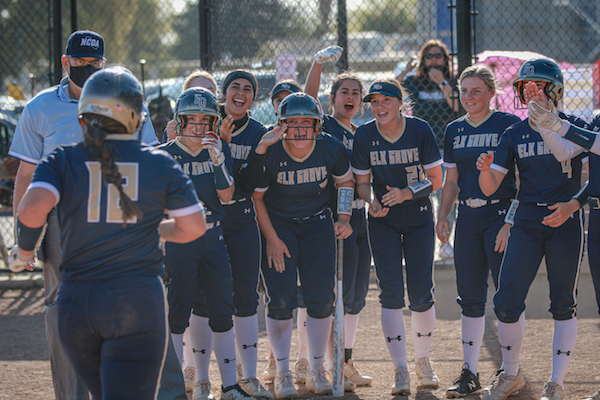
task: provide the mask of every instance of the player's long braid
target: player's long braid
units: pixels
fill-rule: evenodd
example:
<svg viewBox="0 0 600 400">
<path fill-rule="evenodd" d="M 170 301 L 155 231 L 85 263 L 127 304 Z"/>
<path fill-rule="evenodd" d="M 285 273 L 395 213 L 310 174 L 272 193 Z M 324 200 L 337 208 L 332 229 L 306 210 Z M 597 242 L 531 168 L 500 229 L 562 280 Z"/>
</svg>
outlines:
<svg viewBox="0 0 600 400">
<path fill-rule="evenodd" d="M 104 180 L 115 185 L 119 191 L 120 197 L 120 205 L 122 210 L 123 222 L 123 227 L 126 227 L 126 221 L 132 217 L 136 216 L 141 219 L 142 214 L 139 208 L 129 197 L 124 191 L 122 185 L 122 176 L 115 162 L 114 156 L 112 153 L 112 145 L 105 140 L 107 133 L 116 132 L 122 133 L 126 130 L 120 123 L 108 118 L 96 115 L 87 115 L 83 117 L 85 122 L 84 133 L 84 143 L 91 153 L 101 164 L 102 175 Z"/>
</svg>

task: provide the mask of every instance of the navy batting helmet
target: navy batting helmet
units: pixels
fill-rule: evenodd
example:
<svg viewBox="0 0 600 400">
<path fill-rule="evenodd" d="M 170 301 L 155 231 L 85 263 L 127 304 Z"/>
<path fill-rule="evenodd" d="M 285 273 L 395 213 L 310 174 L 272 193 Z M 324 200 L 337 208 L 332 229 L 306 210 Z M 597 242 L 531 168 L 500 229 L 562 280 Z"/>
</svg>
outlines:
<svg viewBox="0 0 600 400">
<path fill-rule="evenodd" d="M 213 93 L 207 89 L 198 87 L 194 87 L 186 90 L 178 97 L 175 114 L 176 130 L 178 135 L 180 136 L 187 123 L 187 119 L 186 115 L 193 114 L 201 114 L 211 116 L 210 130 L 216 131 L 221 117 L 218 103 Z"/>
<path fill-rule="evenodd" d="M 526 81 L 536 81 L 547 82 L 543 90 L 546 96 L 556 105 L 558 101 L 562 99 L 564 92 L 563 74 L 559 66 L 552 60 L 545 58 L 538 58 L 529 60 L 522 64 L 519 70 L 517 79 L 513 83 L 515 94 L 521 104 L 526 104 L 523 93 L 524 88 Z"/>
</svg>

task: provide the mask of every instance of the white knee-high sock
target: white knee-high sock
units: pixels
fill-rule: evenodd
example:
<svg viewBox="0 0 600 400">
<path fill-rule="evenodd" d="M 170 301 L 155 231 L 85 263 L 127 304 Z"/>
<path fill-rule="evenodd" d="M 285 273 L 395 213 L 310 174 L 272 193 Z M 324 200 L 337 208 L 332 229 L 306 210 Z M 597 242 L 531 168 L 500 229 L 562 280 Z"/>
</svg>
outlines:
<svg viewBox="0 0 600 400">
<path fill-rule="evenodd" d="M 243 378 L 249 378 L 256 377 L 257 355 L 258 331 L 258 319 L 256 314 L 246 317 L 233 317 L 234 328 L 237 353 L 239 357 L 238 364 L 242 364 Z"/>
<path fill-rule="evenodd" d="M 353 349 L 355 337 L 357 329 L 359 318 L 359 314 L 344 314 L 344 349 Z"/>
<path fill-rule="evenodd" d="M 309 356 L 309 361 L 311 366 L 311 370 L 315 372 L 318 371 L 324 367 L 324 359 L 332 328 L 332 317 L 320 318 L 314 318 L 310 316 L 307 316 L 306 323 L 306 328 Z"/>
<path fill-rule="evenodd" d="M 175 351 L 176 354 L 180 365 L 182 364 L 183 352 L 183 334 L 179 334 L 171 333 L 172 340 Z"/>
<path fill-rule="evenodd" d="M 307 310 L 306 308 L 297 308 L 297 320 L 298 342 L 298 350 L 297 361 L 304 358 L 308 360 L 309 356 L 307 336 L 306 328 Z"/>
<path fill-rule="evenodd" d="M 293 319 L 281 320 L 277 320 L 267 317 L 266 320 L 266 327 L 270 345 L 274 355 L 277 368 L 277 375 L 281 376 L 290 370 L 289 365 L 289 356 L 291 344 L 291 339 L 293 328 Z"/>
<path fill-rule="evenodd" d="M 503 368 L 508 376 L 517 376 L 519 369 L 519 365 L 520 351 L 524 336 L 523 324 L 519 321 L 512 323 L 504 323 L 498 320 L 498 333 L 503 359 Z"/>
<path fill-rule="evenodd" d="M 185 368 L 190 367 L 194 367 L 194 364 L 192 348 L 190 340 L 190 328 L 189 325 L 183 335 L 183 367 Z"/>
<path fill-rule="evenodd" d="M 472 373 L 477 374 L 478 370 L 478 364 L 480 356 L 480 352 L 485 330 L 485 317 L 468 317 L 464 315 L 461 315 L 462 341 L 464 363 L 468 365 L 468 368 Z"/>
<path fill-rule="evenodd" d="M 552 374 L 550 380 L 562 386 L 563 386 L 567 370 L 570 363 L 577 339 L 577 318 L 571 318 L 573 319 L 561 321 L 555 320 L 554 323 L 553 350 L 553 363 Z"/>
<path fill-rule="evenodd" d="M 231 329 L 225 332 L 213 332 L 213 344 L 215 356 L 216 357 L 221 377 L 222 384 L 224 388 L 237 384 L 235 351 L 235 341 L 233 329 Z"/>
<path fill-rule="evenodd" d="M 190 324 L 189 328 L 190 336 L 190 343 L 192 351 L 194 363 L 196 370 L 196 382 L 210 382 L 209 372 L 210 358 L 211 358 L 213 343 L 213 333 L 210 327 L 209 328 L 208 318 L 202 317 L 192 314 L 190 318 Z"/>
<path fill-rule="evenodd" d="M 418 312 L 412 311 L 411 316 L 411 327 L 415 352 L 415 360 L 425 357 L 429 358 L 430 351 L 435 323 L 436 314 L 435 313 L 435 307 L 432 306 L 430 309 L 424 312 Z"/>
<path fill-rule="evenodd" d="M 520 328 L 522 337 L 524 338 L 526 321 L 525 316 L 525 312 L 522 312 L 517 323 L 518 323 Z M 505 370 L 504 361 L 503 359 L 503 361 L 500 369 Z"/>
<path fill-rule="evenodd" d="M 324 360 L 324 364 L 325 368 L 330 370 L 333 369 L 334 363 L 334 357 L 333 353 L 334 353 L 333 349 L 334 345 L 333 318 L 331 318 L 331 324 L 332 324 L 327 342 Z"/>
<path fill-rule="evenodd" d="M 396 370 L 401 367 L 408 368 L 406 342 L 407 338 L 402 309 L 392 309 L 382 308 L 381 313 L 382 331 L 383 329 L 384 338 L 393 363 L 395 371 Z"/>
</svg>

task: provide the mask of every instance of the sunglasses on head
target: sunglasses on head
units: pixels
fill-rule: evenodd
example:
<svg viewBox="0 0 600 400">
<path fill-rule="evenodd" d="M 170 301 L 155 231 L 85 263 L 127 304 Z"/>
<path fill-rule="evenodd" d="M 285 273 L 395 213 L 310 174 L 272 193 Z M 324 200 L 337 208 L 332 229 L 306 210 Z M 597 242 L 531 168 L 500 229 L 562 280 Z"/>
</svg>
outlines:
<svg viewBox="0 0 600 400">
<path fill-rule="evenodd" d="M 424 57 L 429 60 L 433 58 L 440 59 L 441 59 L 445 56 L 444 55 L 443 53 L 426 53 Z"/>
</svg>

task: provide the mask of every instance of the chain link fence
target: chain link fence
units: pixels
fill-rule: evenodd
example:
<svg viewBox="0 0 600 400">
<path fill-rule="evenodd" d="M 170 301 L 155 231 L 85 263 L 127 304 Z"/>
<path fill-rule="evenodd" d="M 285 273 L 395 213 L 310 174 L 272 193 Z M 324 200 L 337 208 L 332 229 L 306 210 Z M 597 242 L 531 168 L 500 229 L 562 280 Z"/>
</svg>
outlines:
<svg viewBox="0 0 600 400">
<path fill-rule="evenodd" d="M 4 128 L 0 131 L 9 141 L 17 117 L 25 102 L 41 89 L 57 82 L 56 54 L 63 52 L 67 37 L 73 29 L 91 29 L 103 35 L 106 41 L 107 65 L 123 64 L 143 80 L 148 102 L 162 94 L 174 102 L 180 92 L 185 76 L 200 67 L 211 70 L 220 83 L 229 70 L 246 67 L 255 73 L 259 81 L 259 94 L 252 110 L 254 116 L 266 124 L 275 123 L 275 116 L 267 94 L 278 80 L 288 78 L 304 83 L 315 52 L 331 44 L 345 44 L 346 51 L 339 63 L 325 63 L 320 90 L 326 95 L 328 84 L 336 74 L 349 67 L 368 84 L 377 78 L 400 75 L 412 91 L 413 113 L 431 121 L 437 138 L 442 138 L 445 124 L 462 114 L 451 106 L 425 110 L 418 105 L 421 94 L 443 106 L 446 101 L 438 92 L 410 84 L 419 74 L 419 63 L 428 52 L 418 52 L 429 39 L 439 39 L 449 51 L 447 79 L 453 85 L 459 70 L 458 59 L 466 54 L 471 60 L 489 65 L 503 84 L 503 92 L 497 96 L 495 108 L 525 117 L 524 110 L 515 110 L 512 83 L 522 62 L 537 55 L 543 55 L 555 59 L 564 71 L 566 91 L 561 107 L 567 112 L 590 120 L 599 109 L 600 77 L 600 2 L 584 0 L 540 0 L 533 2 L 514 0 L 255 0 L 102 0 L 0 0 L 0 122 Z M 469 27 L 457 15 L 457 5 L 460 1 L 467 4 Z M 459 36 L 470 30 L 468 48 L 459 49 Z M 451 260 L 451 249 L 438 249 L 438 259 Z M 358 125 L 371 118 L 369 110 L 356 117 Z M 0 220 L 0 224 L 11 224 L 10 218 Z M 13 246 L 11 238 L 5 238 L 8 246 Z M 1 227 L 3 234 L 13 229 Z"/>
</svg>

